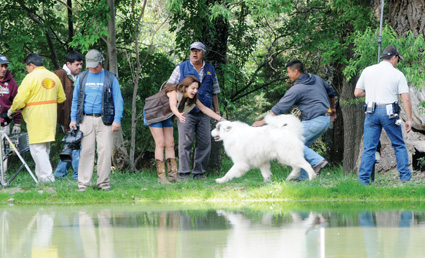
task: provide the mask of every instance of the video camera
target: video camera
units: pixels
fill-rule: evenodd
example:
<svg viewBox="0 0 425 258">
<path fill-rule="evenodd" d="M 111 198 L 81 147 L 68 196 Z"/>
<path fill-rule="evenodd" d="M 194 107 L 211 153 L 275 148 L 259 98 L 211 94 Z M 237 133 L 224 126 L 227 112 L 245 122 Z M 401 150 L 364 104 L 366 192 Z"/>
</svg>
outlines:
<svg viewBox="0 0 425 258">
<path fill-rule="evenodd" d="M 1 124 L 1 126 L 7 126 L 9 123 L 10 125 L 10 123 L 12 119 L 8 117 L 7 112 L 3 113 L 2 114 L 1 112 L 0 117 L 4 119 L 3 120 Z M 1 109 L 3 107 L 1 106 L 0 106 Z"/>
<path fill-rule="evenodd" d="M 61 161 L 66 162 L 71 162 L 72 160 L 72 151 L 80 148 L 80 144 L 83 137 L 83 133 L 80 131 L 78 127 L 77 128 L 77 129 L 72 128 L 70 132 L 61 140 L 66 143 L 61 153 L 60 152 L 60 157 Z"/>
</svg>

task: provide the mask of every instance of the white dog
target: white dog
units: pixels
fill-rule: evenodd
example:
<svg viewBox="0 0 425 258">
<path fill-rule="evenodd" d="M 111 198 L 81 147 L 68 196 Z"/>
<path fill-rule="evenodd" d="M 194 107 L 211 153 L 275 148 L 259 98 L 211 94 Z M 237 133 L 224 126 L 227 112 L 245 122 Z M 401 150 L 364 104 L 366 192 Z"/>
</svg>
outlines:
<svg viewBox="0 0 425 258">
<path fill-rule="evenodd" d="M 316 175 L 310 164 L 305 160 L 303 151 L 304 147 L 303 126 L 299 119 L 292 115 L 284 115 L 274 116 L 268 115 L 265 120 L 267 125 L 260 127 L 253 127 L 241 122 L 222 121 L 218 123 L 211 133 L 216 141 L 223 141 L 224 148 L 227 154 L 232 160 L 234 164 L 230 170 L 222 178 L 216 179 L 216 183 L 224 183 L 236 177 L 242 177 L 250 168 L 259 168 L 265 181 L 270 181 L 272 174 L 270 170 L 270 160 L 277 160 L 280 164 L 292 166 L 292 171 L 286 180 L 296 180 L 300 173 L 301 167 L 308 172 L 311 181 Z"/>
</svg>

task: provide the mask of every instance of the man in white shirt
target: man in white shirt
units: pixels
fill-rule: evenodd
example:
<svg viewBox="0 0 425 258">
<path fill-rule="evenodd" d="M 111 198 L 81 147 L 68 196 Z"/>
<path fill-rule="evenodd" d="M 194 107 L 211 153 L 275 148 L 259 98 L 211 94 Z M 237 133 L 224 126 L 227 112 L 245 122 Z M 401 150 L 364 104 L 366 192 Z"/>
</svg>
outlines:
<svg viewBox="0 0 425 258">
<path fill-rule="evenodd" d="M 398 52 L 397 48 L 393 46 L 386 46 L 381 57 L 384 60 L 378 64 L 370 66 L 364 69 L 356 85 L 354 93 L 355 97 L 364 97 L 367 107 L 364 125 L 364 150 L 362 155 L 359 173 L 359 182 L 364 185 L 370 184 L 370 177 L 375 161 L 375 154 L 382 130 L 384 128 L 391 141 L 392 145 L 394 149 L 401 182 L 409 181 L 411 177 L 411 172 L 409 168 L 409 162 L 407 150 L 402 135 L 402 130 L 400 124 L 395 122 L 399 119 L 396 115 L 398 104 L 398 96 L 400 95 L 402 100 L 407 119 L 405 123 L 407 133 L 411 130 L 412 122 L 412 111 L 411 104 L 407 82 L 403 73 L 396 68 L 397 64 L 403 58 Z"/>
</svg>

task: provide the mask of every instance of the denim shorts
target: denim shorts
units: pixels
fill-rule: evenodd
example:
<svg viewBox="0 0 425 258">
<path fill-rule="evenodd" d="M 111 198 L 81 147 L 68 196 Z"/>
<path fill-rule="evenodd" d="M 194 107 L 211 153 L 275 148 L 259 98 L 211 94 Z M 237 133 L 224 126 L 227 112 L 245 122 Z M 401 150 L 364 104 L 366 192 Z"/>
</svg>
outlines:
<svg viewBox="0 0 425 258">
<path fill-rule="evenodd" d="M 156 123 L 150 124 L 148 124 L 146 119 L 144 118 L 144 125 L 151 127 L 162 128 L 169 127 L 173 127 L 173 117 L 167 119 Z M 145 117 L 145 111 L 143 110 L 144 117 Z"/>
</svg>

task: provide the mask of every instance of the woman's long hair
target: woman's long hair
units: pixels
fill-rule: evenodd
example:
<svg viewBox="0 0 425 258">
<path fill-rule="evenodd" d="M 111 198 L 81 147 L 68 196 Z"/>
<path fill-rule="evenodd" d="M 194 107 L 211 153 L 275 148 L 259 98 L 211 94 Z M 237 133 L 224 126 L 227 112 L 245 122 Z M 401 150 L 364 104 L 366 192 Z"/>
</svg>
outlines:
<svg viewBox="0 0 425 258">
<path fill-rule="evenodd" d="M 164 88 L 164 91 L 167 92 L 175 90 L 176 91 L 182 93 L 186 92 L 186 91 L 189 86 L 190 85 L 195 82 L 198 84 L 198 91 L 201 85 L 200 81 L 195 77 L 193 76 L 186 76 L 181 82 L 177 84 L 166 84 Z M 195 104 L 198 98 L 198 93 L 196 93 L 193 99 L 189 98 L 186 99 L 187 106 L 188 105 L 190 105 Z"/>
</svg>

